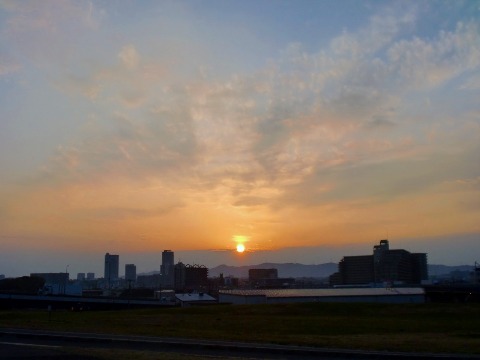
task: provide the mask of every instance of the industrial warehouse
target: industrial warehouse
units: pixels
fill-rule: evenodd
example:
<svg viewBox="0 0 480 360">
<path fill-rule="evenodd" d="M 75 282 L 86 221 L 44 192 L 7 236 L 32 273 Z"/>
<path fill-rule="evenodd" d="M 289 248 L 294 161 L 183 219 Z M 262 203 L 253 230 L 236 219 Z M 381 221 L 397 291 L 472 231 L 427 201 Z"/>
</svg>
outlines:
<svg viewBox="0 0 480 360">
<path fill-rule="evenodd" d="M 263 290 L 223 290 L 219 292 L 219 303 L 240 304 L 270 304 L 283 303 L 306 302 L 358 302 L 381 303 L 425 303 L 425 292 L 423 288 L 347 288 L 337 289 L 327 288 L 325 289 L 279 289 L 273 290 L 269 289 Z"/>
</svg>

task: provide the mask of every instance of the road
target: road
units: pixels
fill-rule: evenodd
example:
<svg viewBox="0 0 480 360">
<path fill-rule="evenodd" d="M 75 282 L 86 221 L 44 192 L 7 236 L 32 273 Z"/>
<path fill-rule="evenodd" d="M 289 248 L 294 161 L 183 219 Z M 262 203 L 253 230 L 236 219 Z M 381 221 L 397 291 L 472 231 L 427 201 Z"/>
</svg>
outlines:
<svg viewBox="0 0 480 360">
<path fill-rule="evenodd" d="M 39 344 L 12 342 L 0 342 L 0 358 L 5 360 L 16 359 L 49 359 L 56 360 L 65 359 L 64 353 L 60 351 L 60 346 L 39 345 Z M 67 359 L 65 360 L 74 360 L 75 358 Z M 77 358 L 75 359 L 84 360 Z"/>
<path fill-rule="evenodd" d="M 67 351 L 72 348 L 91 349 L 105 349 L 127 351 L 138 351 L 155 353 L 176 354 L 182 358 L 188 358 L 194 355 L 207 358 L 232 359 L 311 359 L 324 360 L 333 359 L 423 359 L 427 360 L 442 359 L 480 359 L 480 357 L 424 354 L 355 351 L 269 344 L 258 344 L 235 342 L 215 341 L 137 336 L 57 332 L 34 330 L 0 329 L 0 359 L 4 360 L 23 359 L 42 359 L 91 360 L 99 358 L 91 355 L 80 355 Z"/>
</svg>

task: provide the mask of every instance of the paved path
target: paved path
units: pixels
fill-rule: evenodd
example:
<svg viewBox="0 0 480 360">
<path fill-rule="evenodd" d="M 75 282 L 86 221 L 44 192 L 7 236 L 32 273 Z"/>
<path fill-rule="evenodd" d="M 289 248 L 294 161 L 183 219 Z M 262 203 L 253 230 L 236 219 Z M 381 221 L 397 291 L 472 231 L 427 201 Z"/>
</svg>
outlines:
<svg viewBox="0 0 480 360">
<path fill-rule="evenodd" d="M 427 360 L 442 359 L 480 359 L 480 356 L 468 356 L 441 354 L 426 354 L 346 350 L 271 344 L 260 344 L 236 342 L 157 337 L 83 333 L 45 331 L 38 330 L 0 328 L 0 359 L 28 359 L 29 357 L 16 357 L 15 352 L 28 352 L 39 355 L 50 352 L 53 358 L 58 359 L 54 355 L 58 352 L 58 348 L 65 347 L 100 348 L 122 349 L 165 352 L 173 352 L 183 354 L 194 354 L 221 358 L 240 357 L 247 357 L 251 359 L 351 359 L 423 359 Z M 3 354 L 12 354 L 11 357 L 4 358 Z M 80 358 L 75 356 L 75 359 L 88 359 L 88 357 Z"/>
</svg>

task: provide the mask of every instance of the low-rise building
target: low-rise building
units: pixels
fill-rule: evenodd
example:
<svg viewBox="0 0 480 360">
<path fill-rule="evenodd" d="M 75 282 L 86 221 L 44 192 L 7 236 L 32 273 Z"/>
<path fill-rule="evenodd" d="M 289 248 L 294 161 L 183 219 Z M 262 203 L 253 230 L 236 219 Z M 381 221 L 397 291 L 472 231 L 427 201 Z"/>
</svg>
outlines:
<svg viewBox="0 0 480 360">
<path fill-rule="evenodd" d="M 211 296 L 205 293 L 199 292 L 201 293 L 180 293 L 175 295 L 175 297 L 177 301 L 182 307 L 186 307 L 194 305 L 204 305 L 213 304 L 217 303 L 217 300 Z"/>
<path fill-rule="evenodd" d="M 53 294 L 65 294 L 69 280 L 69 273 L 65 272 L 60 272 L 58 273 L 31 273 L 30 276 L 33 277 L 39 277 L 45 280 L 45 287 L 44 291 Z"/>
</svg>

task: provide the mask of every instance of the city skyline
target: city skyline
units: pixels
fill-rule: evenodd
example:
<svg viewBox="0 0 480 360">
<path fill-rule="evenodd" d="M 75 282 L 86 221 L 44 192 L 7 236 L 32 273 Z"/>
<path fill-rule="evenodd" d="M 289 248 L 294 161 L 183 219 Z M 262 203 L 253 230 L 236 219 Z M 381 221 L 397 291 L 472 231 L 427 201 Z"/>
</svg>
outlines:
<svg viewBox="0 0 480 360">
<path fill-rule="evenodd" d="M 137 273 L 158 269 L 162 250 L 174 248 L 177 260 L 208 265 L 272 262 L 324 263 L 338 261 L 341 253 L 364 253 L 376 239 L 390 238 L 396 247 L 428 253 L 430 263 L 471 264 L 480 260 L 480 8 L 477 1 L 262 1 L 88 2 L 53 1 L 0 1 L 0 274 L 21 275 L 34 271 L 62 271 L 103 273 L 101 255 L 109 251 L 137 267 Z"/>
<path fill-rule="evenodd" d="M 194 265 L 204 265 L 208 268 L 213 268 L 220 265 L 239 266 L 250 266 L 265 263 L 296 263 L 308 265 L 315 265 L 329 263 L 337 263 L 345 256 L 355 256 L 370 252 L 372 248 L 372 244 L 361 243 L 338 247 L 306 247 L 287 248 L 274 251 L 260 251 L 240 253 L 235 250 L 176 251 L 176 262 Z M 21 267 L 15 266 L 17 258 L 2 259 L 2 269 L 8 269 L 0 273 L 9 277 L 28 276 L 31 272 L 56 273 L 69 272 L 74 278 L 77 273 L 94 273 L 96 278 L 104 274 L 104 254 L 93 254 L 88 253 L 78 254 L 56 254 L 53 258 L 51 253 L 38 253 L 30 256 L 23 262 Z M 428 264 L 435 265 L 459 266 L 464 265 L 474 266 L 478 259 L 478 252 L 472 254 L 469 250 L 478 246 L 478 238 L 474 236 L 464 236 L 454 239 L 450 238 L 423 240 L 425 239 L 408 239 L 402 242 L 394 241 L 392 248 L 398 249 L 403 246 L 414 252 L 427 252 Z M 141 274 L 153 272 L 161 273 L 163 249 L 157 252 L 116 254 L 119 258 L 119 269 L 132 262 L 138 270 L 136 274 Z M 440 250 L 427 247 L 437 243 L 442 242 Z M 120 272 L 119 277 L 125 276 Z M 452 262 L 452 253 L 454 258 Z"/>
</svg>

